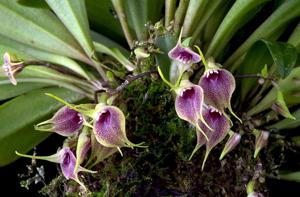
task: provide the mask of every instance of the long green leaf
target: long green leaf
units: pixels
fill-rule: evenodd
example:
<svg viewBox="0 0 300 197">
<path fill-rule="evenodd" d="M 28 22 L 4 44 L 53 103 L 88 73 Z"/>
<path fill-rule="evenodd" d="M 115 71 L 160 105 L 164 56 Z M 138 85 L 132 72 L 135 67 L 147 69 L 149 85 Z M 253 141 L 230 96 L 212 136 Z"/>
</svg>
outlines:
<svg viewBox="0 0 300 197">
<path fill-rule="evenodd" d="M 34 130 L 33 125 L 38 123 L 46 118 L 60 107 L 62 107 L 60 103 L 51 98 L 46 96 L 45 93 L 48 92 L 54 94 L 67 101 L 71 103 L 78 102 L 84 98 L 80 95 L 72 92 L 61 88 L 48 88 L 46 89 L 33 91 L 23 96 L 20 96 L 0 106 L 0 153 L 0 166 L 6 165 L 17 159 L 17 156 L 15 154 L 15 150 L 18 150 L 20 152 L 27 152 L 46 138 L 49 134 L 39 132 Z"/>
<path fill-rule="evenodd" d="M 91 28 L 95 31 L 119 43 L 121 43 L 125 44 L 125 41 L 121 26 L 113 10 L 113 6 L 111 2 L 111 0 L 85 0 L 86 2 L 86 7 L 88 16 L 90 23 Z"/>
<path fill-rule="evenodd" d="M 84 69 L 75 61 L 67 57 L 59 55 L 49 52 L 32 47 L 8 38 L 4 36 L 0 35 L 0 61 L 2 64 L 2 57 L 5 52 L 9 52 L 11 54 L 15 55 L 19 58 L 21 58 L 25 60 L 30 60 L 34 59 L 41 60 L 53 63 L 64 66 L 65 67 L 88 79 L 89 79 L 89 77 L 86 73 Z"/>
<path fill-rule="evenodd" d="M 25 93 L 30 91 L 44 87 L 48 86 L 50 86 L 46 84 L 34 83 L 21 83 L 16 86 L 14 86 L 11 84 L 1 84 L 0 87 L 0 101 L 14 97 Z"/>
<path fill-rule="evenodd" d="M 100 44 L 101 43 L 94 42 L 95 50 L 98 52 L 103 53 L 109 55 L 113 57 L 121 63 L 127 70 L 132 71 L 135 69 L 135 65 L 128 60 L 119 50 L 120 49 L 114 48 L 109 48 L 104 45 Z"/>
<path fill-rule="evenodd" d="M 297 172 L 283 172 L 285 173 L 281 172 L 279 175 L 279 178 L 283 180 L 291 181 L 300 182 L 300 171 L 295 171 Z"/>
<path fill-rule="evenodd" d="M 46 0 L 47 3 L 68 29 L 80 44 L 85 51 L 89 58 L 92 58 L 94 54 L 94 50 L 92 40 L 89 31 L 89 27 L 86 9 L 84 0 Z"/>
<path fill-rule="evenodd" d="M 224 66 L 228 66 L 231 65 L 245 53 L 256 41 L 263 38 L 267 39 L 270 37 L 274 36 L 274 32 L 282 31 L 282 28 L 291 22 L 291 20 L 295 18 L 300 16 L 300 1 L 294 0 L 296 1 L 292 0 L 290 1 L 286 1 L 275 10 L 267 20 L 256 29 L 240 47 L 228 58 L 224 64 Z"/>
<path fill-rule="evenodd" d="M 287 42 L 291 44 L 297 48 L 298 52 L 300 52 L 300 21 L 292 33 Z"/>
<path fill-rule="evenodd" d="M 87 63 L 91 63 L 89 59 L 85 56 L 84 52 L 77 42 L 55 15 L 49 10 L 40 8 L 36 8 L 26 7 L 21 5 L 17 3 L 17 0 L 0 0 L 0 13 L 1 29 L 0 34 L 12 39 L 28 45 L 34 47 L 54 53 L 61 55 L 71 57 L 83 61 Z"/>
<path fill-rule="evenodd" d="M 223 51 L 225 47 L 236 32 L 239 29 L 245 24 L 253 17 L 254 17 L 256 12 L 258 11 L 257 7 L 262 6 L 260 5 L 264 3 L 268 0 L 238 0 L 240 1 L 236 1 L 227 14 L 219 27 L 208 48 L 207 53 L 206 55 L 215 57 L 219 56 L 222 51 Z"/>
<path fill-rule="evenodd" d="M 160 18 L 162 9 L 164 4 L 164 1 L 160 0 L 140 0 L 136 1 L 128 0 L 123 0 L 123 2 L 125 9 L 126 15 L 130 26 L 135 32 L 137 40 L 145 40 L 147 37 L 146 24 L 150 21 L 153 25 Z"/>
<path fill-rule="evenodd" d="M 293 113 L 291 114 L 297 119 L 295 120 L 294 120 L 287 118 L 278 122 L 276 122 L 276 123 L 272 125 L 267 127 L 269 129 L 275 129 L 279 130 L 286 129 L 292 129 L 296 128 L 300 126 L 300 109 L 297 110 Z"/>
</svg>

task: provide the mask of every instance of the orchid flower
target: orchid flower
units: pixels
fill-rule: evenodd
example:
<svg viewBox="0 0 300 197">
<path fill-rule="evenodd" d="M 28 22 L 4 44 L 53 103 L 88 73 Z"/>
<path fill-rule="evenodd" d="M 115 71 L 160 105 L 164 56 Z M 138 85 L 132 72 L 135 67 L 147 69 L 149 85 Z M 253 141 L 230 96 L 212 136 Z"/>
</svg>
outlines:
<svg viewBox="0 0 300 197">
<path fill-rule="evenodd" d="M 201 59 L 200 55 L 195 52 L 188 47 L 183 46 L 182 42 L 181 44 L 181 40 L 182 30 L 181 32 L 176 45 L 173 49 L 170 50 L 168 54 L 169 58 L 173 60 L 170 71 L 170 78 L 171 82 L 175 84 L 175 83 L 178 84 L 181 78 L 183 73 L 190 68 L 192 64 L 197 63 L 201 61 Z"/>
<path fill-rule="evenodd" d="M 5 52 L 3 58 L 3 63 L 2 67 L 5 75 L 9 78 L 10 82 L 14 85 L 17 85 L 17 82 L 15 78 L 15 75 L 22 71 L 24 67 L 23 62 L 12 62 L 9 53 Z"/>
<path fill-rule="evenodd" d="M 64 106 L 56 112 L 54 116 L 50 119 L 46 121 L 40 123 L 35 126 L 35 129 L 42 131 L 45 131 L 54 132 L 63 136 L 70 136 L 77 133 L 82 128 L 83 124 L 83 115 L 80 113 L 66 106 Z"/>
<path fill-rule="evenodd" d="M 134 144 L 128 140 L 127 135 L 126 137 L 125 121 L 125 117 L 122 111 L 118 108 L 114 106 L 108 106 L 103 104 L 99 104 L 96 108 L 97 113 L 95 113 L 94 124 L 94 128 L 93 130 L 95 137 L 100 144 L 106 147 L 115 148 L 116 148 L 120 151 L 121 155 L 122 153 L 120 149 L 122 147 L 131 147 L 131 148 L 135 146 L 144 147 L 139 144 Z"/>
<path fill-rule="evenodd" d="M 27 155 L 19 153 L 16 150 L 16 153 L 18 156 L 30 158 L 35 159 L 39 159 L 48 161 L 61 164 L 60 165 L 60 167 L 64 176 L 67 180 L 71 179 L 77 182 L 78 183 L 86 190 L 86 188 L 82 182 L 78 179 L 78 173 L 81 171 L 92 173 L 96 173 L 96 171 L 92 171 L 79 166 L 77 170 L 75 172 L 76 158 L 74 154 L 69 147 L 64 147 L 55 154 L 48 156 L 35 156 Z"/>
</svg>

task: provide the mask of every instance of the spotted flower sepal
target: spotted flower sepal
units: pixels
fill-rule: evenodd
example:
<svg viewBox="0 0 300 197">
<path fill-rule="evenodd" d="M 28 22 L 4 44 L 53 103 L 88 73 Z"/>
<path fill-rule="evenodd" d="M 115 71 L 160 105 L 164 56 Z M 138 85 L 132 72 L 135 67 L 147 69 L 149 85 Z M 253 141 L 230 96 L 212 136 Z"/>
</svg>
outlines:
<svg viewBox="0 0 300 197">
<path fill-rule="evenodd" d="M 221 69 L 219 64 L 214 63 L 210 58 L 209 60 L 204 73 L 201 77 L 198 84 L 203 88 L 204 94 L 204 102 L 214 107 L 219 110 L 219 111 L 224 112 L 227 107 L 231 114 L 235 117 L 241 122 L 241 121 L 238 117 L 233 111 L 231 105 L 231 98 L 234 91 L 236 87 L 236 85 L 234 77 L 230 72 L 225 69 Z"/>
<path fill-rule="evenodd" d="M 237 133 L 230 131 L 229 134 L 230 135 L 226 143 L 220 156 L 219 160 L 222 160 L 224 156 L 230 152 L 239 144 L 241 139 L 241 135 L 238 133 Z"/>
<path fill-rule="evenodd" d="M 208 139 L 207 134 L 199 127 L 198 122 L 199 121 L 203 123 L 208 128 L 210 128 L 209 124 L 207 124 L 202 114 L 204 102 L 204 96 L 202 88 L 198 85 L 196 85 L 187 80 L 182 80 L 180 85 L 179 87 L 175 89 L 176 96 L 175 103 L 175 109 L 178 116 L 180 118 L 186 121 L 195 126 L 198 131 L 202 132 L 202 133 L 208 141 Z"/>
<path fill-rule="evenodd" d="M 172 62 L 170 69 L 170 77 L 171 83 L 176 84 L 180 81 L 181 78 L 183 73 L 190 68 L 192 64 L 197 63 L 201 61 L 201 59 L 200 55 L 192 50 L 188 47 L 183 46 L 182 41 L 181 43 L 182 30 L 179 37 L 175 47 L 169 51 L 168 55 Z"/>
<path fill-rule="evenodd" d="M 48 120 L 35 125 L 35 129 L 38 130 L 43 131 L 54 132 L 60 135 L 67 137 L 78 133 L 81 129 L 83 125 L 83 120 L 84 118 L 82 114 L 66 106 L 64 106 L 57 111 L 52 118 Z"/>
<path fill-rule="evenodd" d="M 17 61 L 15 62 L 11 60 L 11 55 L 10 57 L 9 53 L 5 52 L 3 56 L 3 63 L 2 68 L 4 73 L 8 78 L 13 85 L 17 85 L 17 82 L 15 76 L 19 73 L 24 69 L 24 65 L 23 62 L 19 61 L 17 63 Z"/>
<path fill-rule="evenodd" d="M 78 173 L 82 171 L 92 173 L 96 173 L 96 171 L 92 171 L 79 166 L 77 170 L 75 172 L 74 170 L 76 163 L 76 158 L 74 154 L 70 148 L 68 147 L 64 147 L 55 154 L 48 156 L 35 156 L 27 155 L 19 153 L 16 151 L 17 156 L 25 157 L 33 159 L 37 159 L 44 160 L 60 164 L 60 167 L 64 176 L 67 180 L 71 179 L 75 181 L 79 184 L 86 190 L 86 188 L 82 182 L 78 179 Z"/>
<path fill-rule="evenodd" d="M 84 127 L 81 133 L 79 134 L 77 142 L 76 153 L 76 162 L 74 170 L 75 173 L 78 169 L 78 168 L 83 162 L 87 157 L 88 155 L 88 151 L 90 150 L 91 146 L 91 135 L 88 127 Z"/>
<path fill-rule="evenodd" d="M 85 120 L 84 116 L 91 118 L 93 118 L 96 112 L 95 107 L 97 105 L 93 104 L 85 104 L 75 105 L 71 104 L 64 100 L 54 95 L 49 93 L 46 93 L 44 94 L 58 101 L 63 104 L 69 108 L 82 114 L 83 116 L 83 125 L 91 127 L 93 126 L 91 125 Z"/>
<path fill-rule="evenodd" d="M 117 148 L 121 154 L 122 156 L 122 153 L 120 149 L 122 147 L 131 147 L 129 148 L 137 147 L 141 147 L 145 148 L 145 146 L 142 146 L 143 143 L 137 144 L 135 144 L 129 141 L 126 134 L 125 123 L 125 117 L 122 111 L 118 108 L 114 106 L 111 106 L 101 103 L 96 106 L 96 109 L 97 113 L 95 113 L 94 119 L 93 132 L 96 139 L 100 144 L 106 147 L 115 148 Z"/>
<path fill-rule="evenodd" d="M 271 134 L 267 131 L 265 131 L 254 129 L 254 131 L 253 132 L 256 137 L 255 143 L 255 147 L 254 158 L 256 158 L 261 149 L 265 147 L 267 145 L 269 136 Z"/>
<path fill-rule="evenodd" d="M 90 169 L 91 168 L 104 160 L 115 153 L 118 152 L 118 149 L 114 147 L 113 148 L 109 147 L 106 147 L 100 144 L 96 139 L 95 135 L 92 132 L 91 137 L 91 152 L 90 157 L 86 164 L 87 167 L 88 165 Z"/>
<path fill-rule="evenodd" d="M 199 126 L 204 133 L 208 136 L 208 140 L 207 141 L 201 132 L 197 132 L 197 143 L 194 149 L 190 158 L 191 159 L 193 155 L 201 146 L 205 144 L 206 146 L 206 150 L 205 157 L 202 164 L 202 171 L 204 168 L 204 166 L 207 159 L 211 150 L 219 143 L 224 139 L 230 130 L 230 122 L 226 116 L 221 112 L 211 106 L 205 106 L 203 109 L 203 115 L 205 122 L 212 128 L 210 129 L 204 124 L 200 121 L 198 122 Z"/>
</svg>

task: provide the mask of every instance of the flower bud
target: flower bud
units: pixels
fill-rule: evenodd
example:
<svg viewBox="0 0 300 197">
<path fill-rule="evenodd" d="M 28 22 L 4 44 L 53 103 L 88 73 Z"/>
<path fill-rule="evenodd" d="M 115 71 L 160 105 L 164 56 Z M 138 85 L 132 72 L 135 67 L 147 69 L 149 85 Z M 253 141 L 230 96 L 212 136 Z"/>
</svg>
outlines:
<svg viewBox="0 0 300 197">
<path fill-rule="evenodd" d="M 222 160 L 225 155 L 231 151 L 239 144 L 241 137 L 242 136 L 238 133 L 232 133 L 226 143 L 219 159 L 220 160 Z"/>
<path fill-rule="evenodd" d="M 78 179 L 78 172 L 83 171 L 91 173 L 95 173 L 95 171 L 91 171 L 80 166 L 79 167 L 75 172 L 76 158 L 75 156 L 69 147 L 64 147 L 55 154 L 48 156 L 33 156 L 21 154 L 16 151 L 16 154 L 19 156 L 35 159 L 39 159 L 48 161 L 56 163 L 59 163 L 63 174 L 64 176 L 67 180 L 71 179 L 75 181 L 81 185 L 84 189 L 86 189 L 82 182 Z"/>
<path fill-rule="evenodd" d="M 17 80 L 16 82 L 15 75 L 17 74 L 23 70 L 24 66 L 23 62 L 12 62 L 9 53 L 5 52 L 3 58 L 3 63 L 2 67 L 5 75 L 8 77 L 10 81 L 13 85 L 17 85 Z"/>
<path fill-rule="evenodd" d="M 214 107 L 223 112 L 224 112 L 225 108 L 228 108 L 233 115 L 236 116 L 233 112 L 231 106 L 231 98 L 236 86 L 235 80 L 232 74 L 228 71 L 227 70 L 218 68 L 213 62 L 209 61 L 208 64 L 208 68 L 200 79 L 198 84 L 202 87 L 204 94 L 204 102 Z"/>
<path fill-rule="evenodd" d="M 286 104 L 285 100 L 284 99 L 283 93 L 279 90 L 278 90 L 277 94 L 277 98 L 275 102 L 273 103 L 271 108 L 276 112 L 280 114 L 286 118 L 288 118 L 294 120 L 296 119 L 290 112 L 287 105 Z"/>
<path fill-rule="evenodd" d="M 254 154 L 254 158 L 256 158 L 261 149 L 265 147 L 267 145 L 270 132 L 266 131 L 257 130 L 255 128 L 254 133 L 256 135 L 255 150 Z"/>
<path fill-rule="evenodd" d="M 46 121 L 42 122 L 35 126 L 35 130 L 54 132 L 59 134 L 63 136 L 70 136 L 76 133 L 82 128 L 83 124 L 83 118 L 82 114 L 66 106 L 64 106 L 56 112 L 54 116 L 50 119 Z"/>
<path fill-rule="evenodd" d="M 121 147 L 128 147 L 139 146 L 137 145 L 132 143 L 127 139 L 125 127 L 125 117 L 123 113 L 119 108 L 112 106 L 106 106 L 102 104 L 100 104 L 95 108 L 97 109 L 97 113 L 95 114 L 94 123 L 94 127 L 93 131 L 96 138 L 99 143 L 106 147 L 117 148 L 120 150 Z"/>
<path fill-rule="evenodd" d="M 96 165 L 100 162 L 102 162 L 102 161 L 118 151 L 118 149 L 116 148 L 106 147 L 100 144 L 96 139 L 94 135 L 91 135 L 91 155 L 89 160 L 87 163 L 88 166 L 92 167 Z"/>
<path fill-rule="evenodd" d="M 76 164 L 74 169 L 76 172 L 79 166 L 86 158 L 87 154 L 91 147 L 91 141 L 90 134 L 87 127 L 86 126 L 80 134 L 77 141 L 76 154 L 77 159 L 76 160 Z"/>
</svg>

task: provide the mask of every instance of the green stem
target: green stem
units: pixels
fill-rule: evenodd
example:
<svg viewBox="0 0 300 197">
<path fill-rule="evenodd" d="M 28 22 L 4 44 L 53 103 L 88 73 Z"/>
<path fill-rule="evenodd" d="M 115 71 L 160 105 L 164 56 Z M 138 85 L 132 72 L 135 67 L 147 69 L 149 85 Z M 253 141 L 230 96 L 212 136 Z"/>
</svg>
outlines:
<svg viewBox="0 0 300 197">
<path fill-rule="evenodd" d="M 194 45 L 194 47 L 196 47 L 201 57 L 203 65 L 205 66 L 205 70 L 208 70 L 210 68 L 208 66 L 205 58 L 202 51 L 201 50 L 198 46 Z"/>
<path fill-rule="evenodd" d="M 175 88 L 175 86 L 168 81 L 164 76 L 159 66 L 157 66 L 157 69 L 160 76 L 164 83 L 166 83 L 170 88 L 174 90 Z"/>
<path fill-rule="evenodd" d="M 165 0 L 165 27 L 167 27 L 171 24 L 170 23 L 174 18 L 176 6 L 176 0 Z"/>
<path fill-rule="evenodd" d="M 120 22 L 128 44 L 131 49 L 133 48 L 133 37 L 126 19 L 126 15 L 124 9 L 123 0 L 111 0 L 117 14 Z"/>
<path fill-rule="evenodd" d="M 180 0 L 180 2 L 175 14 L 174 29 L 174 30 L 177 34 L 180 30 L 186 13 L 189 2 L 189 0 Z"/>
</svg>

